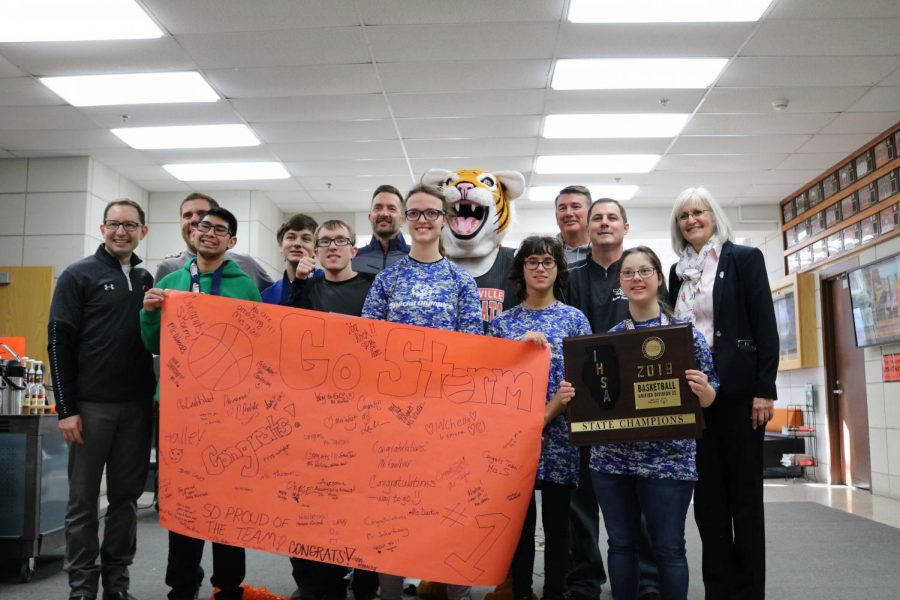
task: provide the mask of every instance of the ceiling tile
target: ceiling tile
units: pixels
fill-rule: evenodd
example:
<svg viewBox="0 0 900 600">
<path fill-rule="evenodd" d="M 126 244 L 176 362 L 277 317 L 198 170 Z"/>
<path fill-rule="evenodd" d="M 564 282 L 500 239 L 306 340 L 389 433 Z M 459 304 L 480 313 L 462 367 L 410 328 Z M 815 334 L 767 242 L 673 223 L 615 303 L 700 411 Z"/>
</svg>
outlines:
<svg viewBox="0 0 900 600">
<path fill-rule="evenodd" d="M 869 113 L 855 112 L 853 113 L 845 113 L 838 116 L 820 132 L 826 134 L 851 134 L 866 133 L 874 135 L 880 133 L 900 121 L 900 112 L 873 112 Z"/>
<path fill-rule="evenodd" d="M 732 61 L 718 80 L 717 85 L 728 87 L 816 86 L 869 86 L 877 84 L 887 75 L 900 66 L 900 56 L 861 56 L 811 57 L 800 56 L 798 57 L 780 57 L 738 58 Z"/>
<path fill-rule="evenodd" d="M 842 153 L 823 153 L 806 154 L 796 153 L 789 156 L 777 167 L 780 170 L 811 170 L 816 171 L 818 176 L 824 170 L 836 164 L 844 159 L 846 155 Z"/>
<path fill-rule="evenodd" d="M 25 74 L 14 65 L 2 56 L 0 56 L 0 78 L 16 77 L 20 77 Z"/>
<path fill-rule="evenodd" d="M 286 97 L 240 98 L 231 99 L 230 103 L 247 122 L 283 122 L 292 121 L 374 119 L 390 117 L 382 93 L 369 93 L 367 94 L 356 94 Z"/>
<path fill-rule="evenodd" d="M 644 58 L 671 57 L 713 57 L 730 58 L 737 52 L 743 42 L 753 29 L 754 23 L 665 23 L 633 24 L 580 24 L 564 23 L 560 28 L 558 58 Z"/>
<path fill-rule="evenodd" d="M 854 87 L 784 87 L 735 88 L 718 86 L 711 89 L 698 110 L 699 113 L 752 113 L 767 114 L 776 112 L 772 103 L 779 100 L 788 100 L 788 111 L 792 113 L 841 112 L 849 109 L 855 101 L 864 96 L 870 88 L 862 86 Z"/>
<path fill-rule="evenodd" d="M 268 143 L 291 143 L 325 141 L 356 141 L 398 139 L 392 120 L 384 119 L 378 120 L 332 121 L 320 121 L 260 123 L 253 124 L 252 128 L 261 141 Z"/>
<path fill-rule="evenodd" d="M 849 154 L 868 143 L 872 139 L 872 135 L 868 134 L 852 134 L 836 135 L 830 134 L 828 135 L 815 135 L 805 144 L 797 149 L 796 152 L 801 153 L 820 153 L 824 152 L 829 153 L 840 152 Z"/>
<path fill-rule="evenodd" d="M 142 0 L 150 13 L 172 34 L 192 32 L 261 31 L 285 29 L 302 29 L 320 27 L 334 27 L 360 24 L 352 0 L 330 0 L 326 3 L 319 0 L 267 0 L 263 3 L 251 2 L 244 0 L 192 0 L 188 2 L 180 0 Z"/>
<path fill-rule="evenodd" d="M 563 16 L 564 0 L 494 0 L 487 2 L 480 0 L 466 0 L 417 2 L 413 11 L 408 0 L 357 0 L 357 4 L 364 21 L 367 25 L 392 24 L 426 24 L 433 23 L 464 24 L 485 22 L 494 23 L 548 21 L 559 21 Z"/>
<path fill-rule="evenodd" d="M 313 28 L 301 30 L 245 31 L 221 33 L 187 34 L 176 36 L 179 42 L 200 67 L 205 69 L 247 67 L 271 67 L 328 64 L 363 63 L 371 62 L 362 27 L 352 27 Z"/>
<path fill-rule="evenodd" d="M 400 175 L 388 176 L 381 175 L 377 176 L 370 176 L 346 177 L 296 177 L 306 191 L 312 194 L 322 191 L 350 191 L 355 192 L 348 196 L 348 200 L 370 199 L 372 191 L 381 185 L 388 184 L 399 188 L 410 187 L 411 183 L 409 176 Z"/>
<path fill-rule="evenodd" d="M 680 113 L 690 113 L 694 111 L 706 90 L 691 90 L 547 90 L 546 95 L 546 110 L 548 114 L 634 113 L 650 112 L 655 113 L 667 112 Z"/>
<path fill-rule="evenodd" d="M 484 138 L 511 137 L 534 137 L 539 135 L 541 116 L 527 116 L 505 117 L 500 116 L 464 118 L 399 119 L 398 124 L 402 137 L 406 139 Z"/>
<path fill-rule="evenodd" d="M 414 159 L 410 161 L 417 180 L 431 168 L 441 168 L 450 170 L 465 169 L 476 169 L 492 171 L 516 170 L 528 177 L 534 161 L 531 156 L 496 156 L 498 157 L 458 158 L 454 157 L 444 158 L 434 158 Z"/>
<path fill-rule="evenodd" d="M 541 89 L 517 89 L 503 90 L 493 90 L 489 93 L 471 92 L 415 93 L 392 93 L 387 95 L 395 117 L 400 118 L 431 117 L 471 117 L 495 115 L 499 116 L 520 115 L 541 115 L 545 91 Z"/>
<path fill-rule="evenodd" d="M 657 171 L 705 172 L 710 171 L 728 172 L 733 171 L 742 171 L 774 168 L 786 158 L 787 154 L 717 155 L 675 155 L 669 154 L 661 158 L 655 169 Z"/>
<path fill-rule="evenodd" d="M 6 77 L 0 79 L 0 106 L 25 106 L 64 105 L 65 103 L 51 90 L 34 79 L 26 77 Z"/>
<path fill-rule="evenodd" d="M 772 10 L 769 16 L 774 19 L 809 19 L 812 14 L 817 18 L 840 19 L 876 19 L 896 17 L 900 18 L 900 4 L 892 0 L 854 0 L 850 2 L 843 0 L 778 0 Z"/>
<path fill-rule="evenodd" d="M 748 186 L 745 193 L 747 197 L 783 198 L 786 197 L 796 191 L 797 186 L 789 183 L 784 184 L 756 184 Z"/>
<path fill-rule="evenodd" d="M 373 159 L 371 160 L 313 160 L 297 162 L 286 162 L 285 165 L 292 174 L 302 177 L 325 176 L 360 176 L 367 175 L 378 176 L 382 175 L 397 176 L 409 176 L 409 169 L 405 160 L 399 159 Z"/>
<path fill-rule="evenodd" d="M 223 99 L 213 103 L 144 104 L 140 105 L 81 107 L 77 109 L 99 126 L 107 128 L 221 124 L 233 124 L 242 122 L 228 102 Z"/>
<path fill-rule="evenodd" d="M 178 180 L 170 176 L 169 178 L 163 179 L 134 179 L 134 183 L 143 188 L 155 192 L 180 192 L 191 191 L 195 189 L 193 185 Z"/>
<path fill-rule="evenodd" d="M 856 19 L 824 20 L 818 19 L 794 20 L 767 20 L 761 23 L 759 28 L 741 52 L 741 56 L 830 56 L 895 55 L 900 54 L 900 37 L 896 32 L 900 27 L 900 19 Z M 818 16 L 817 12 L 811 12 L 809 16 Z"/>
<path fill-rule="evenodd" d="M 526 60 L 492 61 L 482 61 L 441 63 L 438 65 L 426 63 L 396 63 L 380 64 L 379 68 L 386 92 L 422 92 L 471 90 L 484 91 L 511 88 L 516 89 L 545 88 L 548 82 L 551 60 Z M 476 78 L 473 74 L 481 74 Z"/>
<path fill-rule="evenodd" d="M 863 112 L 896 111 L 900 105 L 900 86 L 892 87 L 876 87 L 871 89 L 858 101 L 850 107 L 849 112 Z M 0 86 L 2 86 L 2 80 L 0 80 Z"/>
<path fill-rule="evenodd" d="M 191 70 L 197 67 L 174 39 L 165 37 L 160 39 L 34 43 L 2 44 L 2 54 L 26 73 L 37 76 L 58 76 L 175 71 Z"/>
<path fill-rule="evenodd" d="M 240 98 L 274 96 L 292 96 L 338 94 L 354 94 L 376 92 L 381 90 L 371 64 L 341 65 L 292 67 L 217 69 L 205 71 L 210 83 L 227 98 Z"/>
<path fill-rule="evenodd" d="M 835 118 L 834 114 L 826 113 L 786 114 L 782 112 L 763 115 L 751 114 L 696 114 L 688 123 L 682 133 L 686 135 L 749 135 L 772 134 L 809 134 L 816 133 L 829 122 Z"/>
<path fill-rule="evenodd" d="M 498 138 L 496 139 L 417 140 L 407 140 L 405 145 L 411 158 L 471 157 L 476 158 L 496 156 L 519 156 L 534 155 L 537 138 Z"/>
<path fill-rule="evenodd" d="M 461 27 L 457 24 L 449 25 L 399 25 L 366 27 L 366 34 L 370 40 L 375 60 L 380 63 L 394 62 L 538 59 L 549 59 L 553 57 L 558 25 L 554 22 L 546 23 L 505 23 L 499 28 L 496 23 L 478 22 Z M 490 72 L 472 71 L 469 76 L 491 76 Z"/>
<path fill-rule="evenodd" d="M 54 129 L 86 129 L 92 127 L 92 122 L 76 109 L 70 106 L 0 106 L 0 130 Z"/>
<path fill-rule="evenodd" d="M 711 136 L 702 136 L 680 135 L 669 151 L 674 154 L 709 154 L 714 153 L 737 154 L 747 154 L 771 152 L 776 153 L 791 153 L 810 139 L 810 135 L 749 135 L 729 136 L 725 135 Z"/>
<path fill-rule="evenodd" d="M 266 146 L 257 146 L 255 147 L 203 148 L 148 150 L 143 151 L 150 161 L 157 164 L 182 163 L 197 163 L 268 162 L 275 160 Z"/>
<path fill-rule="evenodd" d="M 282 161 L 291 162 L 310 160 L 340 160 L 404 158 L 400 141 L 384 141 L 356 142 L 350 141 L 348 142 L 312 142 L 289 144 L 271 144 L 267 146 L 272 153 Z"/>
<path fill-rule="evenodd" d="M 44 156 L 52 156 L 54 152 L 61 152 L 65 155 L 71 155 L 73 151 L 79 151 L 89 156 L 95 148 L 126 148 L 126 145 L 109 131 L 97 129 L 66 130 L 60 129 L 43 130 L 32 129 L 30 130 L 0 130 L 0 148 L 13 152 L 19 156 L 23 156 L 22 151 L 35 151 L 42 152 Z"/>
</svg>

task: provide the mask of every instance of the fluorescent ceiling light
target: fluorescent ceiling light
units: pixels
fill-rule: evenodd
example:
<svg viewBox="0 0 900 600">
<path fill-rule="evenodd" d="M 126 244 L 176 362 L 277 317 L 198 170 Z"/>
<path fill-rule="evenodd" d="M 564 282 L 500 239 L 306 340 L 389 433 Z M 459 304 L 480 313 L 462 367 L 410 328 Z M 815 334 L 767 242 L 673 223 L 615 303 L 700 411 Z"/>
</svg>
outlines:
<svg viewBox="0 0 900 600">
<path fill-rule="evenodd" d="M 594 200 L 601 198 L 612 198 L 621 201 L 630 200 L 635 194 L 638 189 L 638 185 L 588 185 L 591 195 Z M 529 189 L 528 198 L 533 201 L 554 201 L 562 187 L 560 186 L 534 186 Z"/>
<path fill-rule="evenodd" d="M 690 114 L 666 114 L 648 113 L 646 114 L 557 114 L 547 115 L 542 134 L 544 138 L 669 138 L 677 136 L 690 118 Z"/>
<path fill-rule="evenodd" d="M 216 102 L 219 97 L 197 71 L 188 72 L 146 73 L 107 75 L 51 77 L 40 78 L 40 81 L 73 106 L 92 106 L 190 102 Z"/>
<path fill-rule="evenodd" d="M 252 162 L 248 163 L 213 163 L 191 164 L 175 164 L 163 165 L 164 169 L 181 181 L 228 181 L 251 180 L 282 179 L 290 178 L 289 174 L 281 163 L 275 162 Z"/>
<path fill-rule="evenodd" d="M 657 155 L 636 155 L 569 155 L 539 156 L 536 161 L 535 172 L 539 174 L 580 174 L 603 173 L 645 173 L 651 171 L 661 157 Z"/>
<path fill-rule="evenodd" d="M 164 33 L 134 0 L 92 0 L 88 2 L 72 0 L 0 0 L 0 42 L 30 42 L 141 39 L 163 37 Z"/>
<path fill-rule="evenodd" d="M 773 0 L 626 0 L 571 0 L 568 15 L 568 21 L 578 23 L 643 23 L 666 22 L 750 22 L 759 20 Z"/>
<path fill-rule="evenodd" d="M 551 85 L 553 89 L 562 90 L 591 89 L 692 89 L 709 87 L 717 77 L 728 61 L 724 58 L 678 58 L 644 59 L 632 58 L 628 59 L 557 59 Z"/>
<path fill-rule="evenodd" d="M 228 147 L 255 146 L 261 143 L 247 126 L 242 124 L 224 125 L 177 126 L 122 128 L 111 129 L 111 132 L 135 149 L 209 148 Z"/>
</svg>

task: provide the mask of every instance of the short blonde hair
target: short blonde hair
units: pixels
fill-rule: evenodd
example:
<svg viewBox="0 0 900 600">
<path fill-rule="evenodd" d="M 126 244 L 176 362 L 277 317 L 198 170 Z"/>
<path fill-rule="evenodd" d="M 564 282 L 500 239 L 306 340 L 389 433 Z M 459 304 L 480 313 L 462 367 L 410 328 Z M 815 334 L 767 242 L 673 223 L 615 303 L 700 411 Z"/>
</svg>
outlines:
<svg viewBox="0 0 900 600">
<path fill-rule="evenodd" d="M 683 254 L 688 244 L 684 238 L 678 223 L 678 215 L 684 211 L 685 206 L 689 204 L 695 206 L 703 204 L 708 206 L 712 214 L 713 234 L 719 244 L 723 244 L 727 241 L 734 241 L 734 234 L 727 216 L 719 203 L 706 188 L 699 186 L 685 189 L 676 197 L 671 213 L 670 224 L 672 245 L 673 249 L 679 257 Z"/>
</svg>

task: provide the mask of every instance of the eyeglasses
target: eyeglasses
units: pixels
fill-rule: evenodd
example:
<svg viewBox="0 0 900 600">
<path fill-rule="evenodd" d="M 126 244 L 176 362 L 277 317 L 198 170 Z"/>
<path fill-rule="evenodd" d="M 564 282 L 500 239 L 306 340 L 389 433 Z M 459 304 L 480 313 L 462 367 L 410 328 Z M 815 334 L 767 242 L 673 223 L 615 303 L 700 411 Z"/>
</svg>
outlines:
<svg viewBox="0 0 900 600">
<path fill-rule="evenodd" d="M 690 218 L 699 219 L 703 214 L 707 212 L 711 212 L 711 209 L 695 209 L 691 211 L 686 211 L 681 213 L 677 216 L 677 220 L 682 222 L 686 221 Z"/>
<path fill-rule="evenodd" d="M 427 221 L 435 221 L 440 217 L 446 215 L 445 210 L 431 209 L 420 210 L 416 209 L 410 209 L 405 211 L 406 220 L 413 222 L 419 221 L 423 215 Z"/>
<path fill-rule="evenodd" d="M 621 280 L 629 281 L 634 279 L 635 275 L 639 275 L 643 279 L 647 279 L 653 276 L 657 269 L 650 267 L 642 267 L 636 270 L 630 269 L 622 269 L 619 274 Z"/>
<path fill-rule="evenodd" d="M 332 243 L 338 247 L 344 247 L 352 244 L 352 240 L 346 237 L 342 237 L 330 238 L 325 237 L 319 238 L 316 242 L 316 246 L 321 248 L 325 248 L 329 247 Z"/>
<path fill-rule="evenodd" d="M 208 233 L 211 231 L 218 237 L 224 238 L 230 236 L 231 232 L 229 228 L 223 225 L 214 225 L 206 221 L 201 221 L 193 226 L 199 231 L 203 233 Z"/>
<path fill-rule="evenodd" d="M 524 265 L 526 269 L 532 270 L 536 270 L 540 266 L 541 266 L 548 271 L 556 267 L 557 264 L 554 258 L 549 258 L 540 259 L 534 258 L 529 258 L 524 261 Z"/>
<path fill-rule="evenodd" d="M 125 231 L 131 233 L 137 231 L 141 226 L 141 224 L 136 222 L 131 221 L 121 222 L 112 220 L 108 220 L 103 223 L 104 229 L 109 232 L 116 232 L 120 227 L 124 227 Z"/>
</svg>

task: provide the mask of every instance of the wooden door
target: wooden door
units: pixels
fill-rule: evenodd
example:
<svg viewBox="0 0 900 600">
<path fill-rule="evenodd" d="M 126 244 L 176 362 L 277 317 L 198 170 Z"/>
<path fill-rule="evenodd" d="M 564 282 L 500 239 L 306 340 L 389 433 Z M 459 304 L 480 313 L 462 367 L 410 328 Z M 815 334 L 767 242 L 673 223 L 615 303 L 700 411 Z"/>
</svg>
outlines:
<svg viewBox="0 0 900 600">
<path fill-rule="evenodd" d="M 846 274 L 822 282 L 825 312 L 826 392 L 828 399 L 828 413 L 831 442 L 832 481 L 866 489 L 871 489 L 871 478 L 868 416 L 865 378 L 864 351 L 856 346 L 849 289 Z"/>
</svg>

